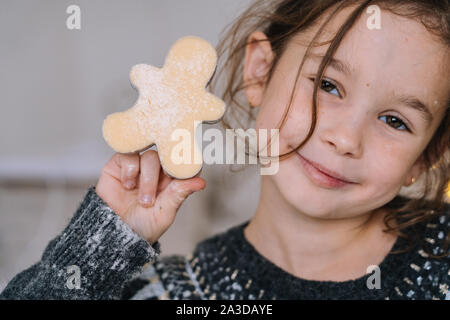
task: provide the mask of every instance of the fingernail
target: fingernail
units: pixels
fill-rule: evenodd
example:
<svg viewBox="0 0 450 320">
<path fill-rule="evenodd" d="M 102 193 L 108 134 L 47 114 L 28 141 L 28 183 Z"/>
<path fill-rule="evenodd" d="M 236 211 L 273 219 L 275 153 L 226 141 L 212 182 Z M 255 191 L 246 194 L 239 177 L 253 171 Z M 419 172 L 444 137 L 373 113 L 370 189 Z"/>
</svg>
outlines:
<svg viewBox="0 0 450 320">
<path fill-rule="evenodd" d="M 151 197 L 149 195 L 145 195 L 140 198 L 141 203 L 146 204 L 144 205 L 149 205 L 153 203 L 151 202 L 153 202 Z"/>
<path fill-rule="evenodd" d="M 129 165 L 127 169 L 126 175 L 127 177 L 131 177 L 135 167 L 134 165 Z"/>
<path fill-rule="evenodd" d="M 133 181 L 127 181 L 125 184 L 125 185 L 127 189 L 131 189 L 134 188 L 135 184 L 135 182 Z"/>
</svg>

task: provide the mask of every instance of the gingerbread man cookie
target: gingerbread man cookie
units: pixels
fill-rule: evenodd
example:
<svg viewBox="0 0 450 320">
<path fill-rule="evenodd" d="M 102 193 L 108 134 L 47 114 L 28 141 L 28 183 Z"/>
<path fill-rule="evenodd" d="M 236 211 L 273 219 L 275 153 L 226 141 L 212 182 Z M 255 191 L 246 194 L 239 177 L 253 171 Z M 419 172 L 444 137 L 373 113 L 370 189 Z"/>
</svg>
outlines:
<svg viewBox="0 0 450 320">
<path fill-rule="evenodd" d="M 194 176 L 201 170 L 203 162 L 201 152 L 195 141 L 196 124 L 203 122 L 213 123 L 219 121 L 225 112 L 225 102 L 207 91 L 206 87 L 216 68 L 217 56 L 215 49 L 206 41 L 196 36 L 189 36 L 180 39 L 171 47 L 163 67 L 159 68 L 145 64 L 139 64 L 132 67 L 130 74 L 131 83 L 139 91 L 139 96 L 133 107 L 123 112 L 114 113 L 107 116 L 103 123 L 103 137 L 110 147 L 120 153 L 132 153 L 142 151 L 156 144 L 162 168 L 166 174 L 178 179 L 186 179 Z M 183 137 L 174 133 L 184 132 L 189 134 L 189 149 L 184 148 L 184 159 L 191 158 L 180 163 L 180 155 L 173 151 L 178 150 Z M 181 128 L 183 131 L 174 131 Z"/>
</svg>

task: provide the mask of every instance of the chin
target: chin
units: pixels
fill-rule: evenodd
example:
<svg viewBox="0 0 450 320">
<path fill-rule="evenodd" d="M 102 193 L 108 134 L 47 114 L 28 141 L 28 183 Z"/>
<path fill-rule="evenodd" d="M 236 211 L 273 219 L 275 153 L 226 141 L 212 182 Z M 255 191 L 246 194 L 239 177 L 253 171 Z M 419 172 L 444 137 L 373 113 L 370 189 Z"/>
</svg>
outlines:
<svg viewBox="0 0 450 320">
<path fill-rule="evenodd" d="M 317 202 L 311 201 L 307 204 L 295 204 L 294 207 L 303 215 L 310 218 L 317 219 L 332 219 L 343 218 L 337 210 L 333 209 L 328 206 L 324 209 L 322 201 Z"/>
</svg>

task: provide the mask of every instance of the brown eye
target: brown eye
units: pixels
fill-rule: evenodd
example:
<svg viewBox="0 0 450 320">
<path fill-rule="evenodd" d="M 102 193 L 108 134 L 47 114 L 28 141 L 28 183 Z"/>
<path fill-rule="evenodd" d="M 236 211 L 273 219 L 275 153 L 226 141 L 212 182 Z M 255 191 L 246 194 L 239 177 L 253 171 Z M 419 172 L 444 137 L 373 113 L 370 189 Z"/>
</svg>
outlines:
<svg viewBox="0 0 450 320">
<path fill-rule="evenodd" d="M 386 117 L 387 119 L 385 122 L 389 125 L 395 129 L 402 131 L 410 131 L 410 130 L 406 124 L 400 119 L 397 117 L 389 115 L 385 116 L 381 116 L 380 118 Z M 403 128 L 404 129 L 399 129 L 399 128 Z"/>
<path fill-rule="evenodd" d="M 323 79 L 320 86 L 321 90 L 336 96 L 340 98 L 342 97 L 337 87 L 334 83 L 329 80 L 325 79 Z M 314 82 L 315 80 L 315 78 L 310 78 L 310 80 Z"/>
<path fill-rule="evenodd" d="M 321 89 L 329 93 L 334 94 L 340 97 L 340 96 L 339 92 L 337 88 L 334 84 L 327 80 L 323 80 L 321 83 Z"/>
</svg>

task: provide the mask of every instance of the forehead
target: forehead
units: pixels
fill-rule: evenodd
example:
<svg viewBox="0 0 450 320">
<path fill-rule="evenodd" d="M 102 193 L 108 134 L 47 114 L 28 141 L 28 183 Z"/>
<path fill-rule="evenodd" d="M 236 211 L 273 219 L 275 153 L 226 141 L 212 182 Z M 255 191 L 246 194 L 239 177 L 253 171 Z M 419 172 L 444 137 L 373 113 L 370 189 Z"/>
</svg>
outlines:
<svg viewBox="0 0 450 320">
<path fill-rule="evenodd" d="M 370 29 L 366 23 L 372 14 L 364 12 L 345 36 L 334 55 L 335 58 L 348 63 L 353 80 L 370 83 L 371 88 L 386 92 L 392 92 L 413 94 L 428 102 L 432 112 L 445 108 L 447 102 L 450 97 L 449 69 L 449 48 L 432 36 L 421 23 L 393 14 L 388 11 L 381 10 L 380 17 L 380 29 Z M 328 23 L 318 40 L 319 42 L 330 41 L 354 8 L 345 8 L 337 16 Z M 303 46 L 311 40 L 326 16 L 324 14 L 316 26 L 304 33 L 297 35 L 292 42 Z M 324 45 L 312 47 L 311 51 L 320 54 L 324 54 L 330 43 Z"/>
</svg>

